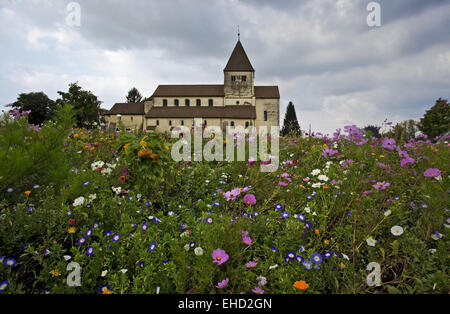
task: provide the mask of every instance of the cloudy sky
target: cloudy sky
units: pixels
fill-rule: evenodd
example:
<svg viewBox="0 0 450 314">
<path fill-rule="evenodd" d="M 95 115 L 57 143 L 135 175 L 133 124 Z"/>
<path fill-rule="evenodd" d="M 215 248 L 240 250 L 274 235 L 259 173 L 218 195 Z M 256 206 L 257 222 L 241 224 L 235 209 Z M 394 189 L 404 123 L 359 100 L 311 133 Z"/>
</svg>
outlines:
<svg viewBox="0 0 450 314">
<path fill-rule="evenodd" d="M 0 0 L 0 107 L 15 101 L 19 93 L 42 91 L 55 100 L 58 96 L 57 91 L 67 91 L 69 82 L 78 81 L 82 88 L 93 92 L 103 103 L 102 107 L 109 109 L 115 102 L 124 102 L 128 90 L 135 85 L 144 96 L 150 96 L 159 84 L 223 84 L 223 70 L 237 40 L 237 25 L 240 25 L 241 41 L 254 67 L 257 85 L 278 85 L 281 93 L 281 123 L 288 102 L 293 101 L 302 128 L 330 133 L 339 127 L 350 124 L 361 126 L 372 124 L 380 125 L 385 118 L 394 122 L 420 118 L 438 97 L 450 99 L 450 0 L 379 0 L 381 11 L 381 27 L 367 26 L 367 0 L 127 0 L 78 0 L 81 10 L 80 27 L 67 22 L 69 0 Z"/>
</svg>

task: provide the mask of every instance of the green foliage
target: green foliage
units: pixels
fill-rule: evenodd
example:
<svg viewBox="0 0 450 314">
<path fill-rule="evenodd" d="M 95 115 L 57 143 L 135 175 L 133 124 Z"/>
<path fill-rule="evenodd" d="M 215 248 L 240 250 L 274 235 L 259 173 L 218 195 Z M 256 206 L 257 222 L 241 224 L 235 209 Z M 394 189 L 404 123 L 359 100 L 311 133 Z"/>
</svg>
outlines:
<svg viewBox="0 0 450 314">
<path fill-rule="evenodd" d="M 368 136 L 368 138 L 373 137 L 377 138 L 381 138 L 381 134 L 379 132 L 379 128 L 375 126 L 371 125 L 367 126 L 363 129 L 367 134 Z"/>
<path fill-rule="evenodd" d="M 52 119 L 56 108 L 56 104 L 53 100 L 49 99 L 47 95 L 42 92 L 33 92 L 31 93 L 23 93 L 18 95 L 17 101 L 13 103 L 13 107 L 21 111 L 31 111 L 28 117 L 28 123 L 35 125 L 40 125 L 44 122 L 48 120 Z"/>
<path fill-rule="evenodd" d="M 423 118 L 421 118 L 419 126 L 420 130 L 431 138 L 442 135 L 450 130 L 450 105 L 446 99 L 439 98 L 431 109 L 427 110 Z"/>
<path fill-rule="evenodd" d="M 142 96 L 136 87 L 134 87 L 128 91 L 128 94 L 126 98 L 127 103 L 136 103 L 141 102 L 142 98 Z"/>
<path fill-rule="evenodd" d="M 99 113 L 101 101 L 90 91 L 85 91 L 76 83 L 69 84 L 69 89 L 67 93 L 66 92 L 58 91 L 58 94 L 62 97 L 55 102 L 59 105 L 66 104 L 73 106 L 75 121 L 78 127 L 91 127 L 99 123 Z"/>
<path fill-rule="evenodd" d="M 295 110 L 295 108 L 292 102 L 289 102 L 286 113 L 284 121 L 282 130 L 281 131 L 281 135 L 284 136 L 289 135 L 287 134 L 294 135 L 301 135 L 301 132 L 299 124 L 297 118 Z"/>
</svg>

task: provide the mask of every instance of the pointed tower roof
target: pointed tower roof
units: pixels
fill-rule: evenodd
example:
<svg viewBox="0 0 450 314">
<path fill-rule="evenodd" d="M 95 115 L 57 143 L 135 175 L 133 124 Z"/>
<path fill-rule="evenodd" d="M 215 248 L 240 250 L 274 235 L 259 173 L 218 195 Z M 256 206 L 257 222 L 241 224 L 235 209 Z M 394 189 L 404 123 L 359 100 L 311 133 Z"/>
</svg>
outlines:
<svg viewBox="0 0 450 314">
<path fill-rule="evenodd" d="M 230 57 L 224 70 L 224 72 L 237 71 L 249 71 L 254 72 L 254 70 L 244 49 L 239 39 L 238 39 L 237 43 Z"/>
</svg>

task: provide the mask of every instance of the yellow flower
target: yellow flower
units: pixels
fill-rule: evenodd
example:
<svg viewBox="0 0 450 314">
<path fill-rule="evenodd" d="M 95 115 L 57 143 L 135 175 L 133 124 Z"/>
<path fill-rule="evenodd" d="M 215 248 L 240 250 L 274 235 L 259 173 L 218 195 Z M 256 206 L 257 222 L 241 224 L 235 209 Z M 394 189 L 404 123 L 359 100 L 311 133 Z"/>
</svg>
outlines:
<svg viewBox="0 0 450 314">
<path fill-rule="evenodd" d="M 165 148 L 167 150 L 169 150 L 170 149 L 168 145 L 166 145 Z"/>
<path fill-rule="evenodd" d="M 323 147 L 326 148 L 328 147 L 327 144 L 323 144 Z"/>
<path fill-rule="evenodd" d="M 324 240 L 324 244 L 328 245 L 330 243 L 329 240 Z"/>
<path fill-rule="evenodd" d="M 381 158 L 382 158 L 386 157 L 383 155 L 378 156 Z"/>
<path fill-rule="evenodd" d="M 70 233 L 75 233 L 76 229 L 75 227 L 71 227 L 69 228 L 68 228 L 67 232 Z"/>
<path fill-rule="evenodd" d="M 143 140 L 141 140 L 140 143 L 141 147 L 146 148 L 147 143 Z"/>
<path fill-rule="evenodd" d="M 51 270 L 49 273 L 54 277 L 60 276 L 62 274 L 57 270 Z"/>
<path fill-rule="evenodd" d="M 142 150 L 138 151 L 138 157 L 142 158 L 146 158 L 151 157 L 152 153 L 153 153 L 151 149 L 147 149 L 149 150 Z"/>
</svg>

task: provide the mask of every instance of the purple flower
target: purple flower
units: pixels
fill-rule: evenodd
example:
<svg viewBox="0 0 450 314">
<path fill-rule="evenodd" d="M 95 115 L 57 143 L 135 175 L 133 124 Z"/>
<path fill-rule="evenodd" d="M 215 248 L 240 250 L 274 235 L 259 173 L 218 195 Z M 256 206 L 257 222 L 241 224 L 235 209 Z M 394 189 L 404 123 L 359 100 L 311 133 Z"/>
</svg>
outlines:
<svg viewBox="0 0 450 314">
<path fill-rule="evenodd" d="M 382 142 L 382 147 L 390 150 L 394 150 L 396 147 L 396 143 L 395 139 L 388 138 L 384 138 Z"/>
<path fill-rule="evenodd" d="M 243 243 L 247 245 L 251 245 L 252 243 L 252 239 L 250 237 L 246 236 L 245 235 L 242 239 Z"/>
<path fill-rule="evenodd" d="M 415 163 L 415 160 L 413 158 L 409 157 L 405 158 L 400 160 L 400 166 L 402 167 L 406 167 Z"/>
<path fill-rule="evenodd" d="M 256 199 L 254 195 L 252 194 L 246 194 L 243 199 L 244 202 L 247 206 L 256 204 Z"/>
<path fill-rule="evenodd" d="M 441 175 L 441 171 L 439 169 L 435 168 L 431 168 L 427 169 L 424 173 L 424 176 L 427 177 L 439 177 Z"/>
<path fill-rule="evenodd" d="M 212 252 L 213 263 L 218 263 L 216 264 L 220 265 L 226 262 L 229 258 L 228 254 L 223 250 L 219 248 L 215 250 Z"/>
<path fill-rule="evenodd" d="M 384 181 L 382 182 L 378 182 L 374 185 L 372 186 L 376 189 L 378 189 L 385 190 L 389 185 L 390 187 L 390 183 Z"/>
<path fill-rule="evenodd" d="M 258 263 L 254 261 L 251 261 L 247 263 L 246 266 L 248 268 L 252 268 L 256 267 L 256 266 Z"/>
<path fill-rule="evenodd" d="M 227 278 L 217 284 L 216 288 L 220 288 L 219 289 L 223 288 L 227 286 L 229 281 L 229 278 Z"/>
<path fill-rule="evenodd" d="M 338 151 L 336 150 L 331 149 L 333 148 L 327 147 L 326 149 L 322 151 L 322 156 L 327 157 L 333 156 L 334 155 L 338 153 Z"/>
<path fill-rule="evenodd" d="M 251 291 L 257 294 L 264 294 L 264 290 L 260 287 L 258 287 L 260 286 L 256 287 Z"/>
</svg>

